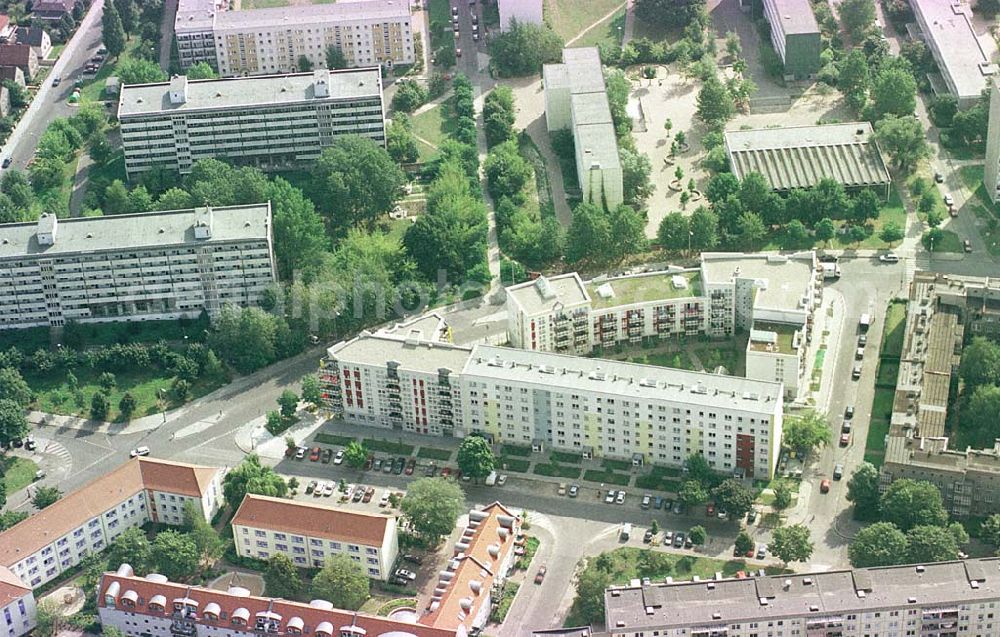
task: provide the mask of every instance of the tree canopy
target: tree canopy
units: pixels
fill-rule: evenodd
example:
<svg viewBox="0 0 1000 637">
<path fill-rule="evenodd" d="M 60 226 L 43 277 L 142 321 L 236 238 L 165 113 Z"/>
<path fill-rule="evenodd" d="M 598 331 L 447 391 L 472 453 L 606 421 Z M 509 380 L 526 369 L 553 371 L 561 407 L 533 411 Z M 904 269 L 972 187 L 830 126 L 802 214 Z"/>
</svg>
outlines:
<svg viewBox="0 0 1000 637">
<path fill-rule="evenodd" d="M 337 608 L 349 610 L 357 610 L 370 596 L 370 584 L 367 573 L 362 565 L 353 561 L 348 555 L 341 554 L 331 557 L 327 557 L 323 567 L 313 580 L 311 590 L 313 599 L 321 599 L 329 601 Z"/>
<path fill-rule="evenodd" d="M 796 561 L 805 562 L 811 557 L 813 550 L 813 544 L 810 538 L 809 528 L 801 524 L 796 525 L 780 527 L 774 530 L 769 548 L 770 551 L 785 563 Z"/>
<path fill-rule="evenodd" d="M 947 521 L 948 517 L 943 505 L 940 492 L 936 486 L 930 482 L 907 479 L 899 479 L 892 482 L 881 498 L 880 506 L 883 520 L 894 523 L 898 528 L 905 532 L 916 526 L 943 526 Z"/>
<path fill-rule="evenodd" d="M 847 483 L 847 500 L 853 503 L 855 507 L 855 517 L 864 520 L 871 520 L 876 518 L 879 512 L 880 498 L 879 486 L 880 476 L 878 469 L 869 462 L 863 462 L 856 469 Z"/>
<path fill-rule="evenodd" d="M 313 167 L 313 176 L 318 188 L 322 211 L 328 215 L 331 223 L 337 227 L 343 228 L 363 223 L 371 223 L 377 218 L 391 211 L 401 194 L 406 177 L 384 148 L 370 139 L 353 135 L 336 137 L 331 145 L 323 150 Z"/>
<path fill-rule="evenodd" d="M 463 474 L 475 479 L 486 478 L 497 466 L 497 460 L 489 443 L 486 439 L 480 436 L 470 435 L 463 439 L 458 451 L 457 462 Z"/>
<path fill-rule="evenodd" d="M 287 556 L 278 552 L 269 559 L 263 573 L 265 585 L 265 592 L 268 596 L 293 600 L 297 600 L 303 591 L 303 583 L 298 570 Z"/>
<path fill-rule="evenodd" d="M 412 482 L 401 503 L 401 509 L 411 522 L 417 532 L 430 538 L 436 538 L 451 532 L 464 506 L 464 495 L 461 489 L 454 481 L 443 478 L 422 478 Z"/>
<path fill-rule="evenodd" d="M 856 568 L 887 566 L 898 564 L 908 555 L 909 545 L 906 535 L 890 522 L 878 522 L 860 530 L 853 539 L 848 549 L 850 564 Z"/>
<path fill-rule="evenodd" d="M 755 496 L 754 492 L 747 488 L 741 481 L 734 479 L 726 479 L 712 490 L 717 503 L 727 513 L 729 520 L 738 520 L 747 514 L 752 506 Z"/>
<path fill-rule="evenodd" d="M 223 492 L 226 502 L 234 509 L 238 507 L 247 493 L 277 497 L 283 497 L 286 493 L 288 488 L 283 478 L 271 468 L 262 464 L 257 454 L 251 454 L 225 476 L 223 483 Z"/>
<path fill-rule="evenodd" d="M 783 445 L 787 448 L 803 455 L 808 455 L 815 449 L 830 442 L 832 434 L 829 425 L 824 417 L 818 413 L 810 410 L 795 416 L 786 417 L 783 428 Z"/>
<path fill-rule="evenodd" d="M 491 63 L 500 77 L 515 77 L 540 73 L 543 64 L 561 62 L 563 39 L 547 26 L 511 19 L 509 28 L 490 42 Z"/>
</svg>

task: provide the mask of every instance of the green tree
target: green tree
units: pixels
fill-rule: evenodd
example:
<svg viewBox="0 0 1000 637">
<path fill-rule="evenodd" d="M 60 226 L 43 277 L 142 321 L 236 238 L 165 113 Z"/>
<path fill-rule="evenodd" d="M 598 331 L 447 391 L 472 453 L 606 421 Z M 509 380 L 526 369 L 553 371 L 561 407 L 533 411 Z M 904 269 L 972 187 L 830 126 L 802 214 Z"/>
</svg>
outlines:
<svg viewBox="0 0 1000 637">
<path fill-rule="evenodd" d="M 735 103 L 729 92 L 719 79 L 714 74 L 704 81 L 697 97 L 697 116 L 710 128 L 722 128 L 727 121 L 732 118 L 735 113 Z"/>
<path fill-rule="evenodd" d="M 883 227 L 879 234 L 880 239 L 891 246 L 904 238 L 904 233 L 902 227 L 895 222 L 888 222 Z"/>
<path fill-rule="evenodd" d="M 304 55 L 300 55 L 297 61 L 297 65 L 299 72 L 309 72 L 313 70 L 314 66 L 312 62 L 308 57 Z"/>
<path fill-rule="evenodd" d="M 729 520 L 738 520 L 745 516 L 752 506 L 755 497 L 753 492 L 736 479 L 726 479 L 711 491 L 718 505 L 727 513 Z"/>
<path fill-rule="evenodd" d="M 888 115 L 894 115 L 901 118 L 912 116 L 916 106 L 916 94 L 917 86 L 913 75 L 907 70 L 898 66 L 889 66 L 881 69 L 874 77 L 871 91 L 872 107 L 875 119 L 879 120 Z"/>
<path fill-rule="evenodd" d="M 588 258 L 597 260 L 606 255 L 610 249 L 611 237 L 611 229 L 607 214 L 595 204 L 583 202 L 576 207 L 567 235 L 566 259 L 573 264 Z"/>
<path fill-rule="evenodd" d="M 701 453 L 692 453 L 684 459 L 684 467 L 687 476 L 690 480 L 694 480 L 702 485 L 707 486 L 712 485 L 715 481 L 715 474 L 708 461 Z"/>
<path fill-rule="evenodd" d="M 724 172 L 712 176 L 706 188 L 706 197 L 712 204 L 724 201 L 728 198 L 739 194 L 741 186 L 739 179 L 733 174 L 729 172 Z M 747 178 L 751 177 L 748 173 Z M 750 173 L 755 174 L 759 175 L 759 173 Z"/>
<path fill-rule="evenodd" d="M 276 340 L 280 331 L 281 319 L 269 314 L 258 308 L 241 308 L 235 305 L 226 304 L 221 309 L 208 338 L 209 346 L 225 360 L 238 370 L 245 373 L 254 371 L 276 360 L 277 354 Z"/>
<path fill-rule="evenodd" d="M 35 629 L 31 632 L 39 637 L 53 637 L 61 633 L 66 625 L 66 621 L 63 614 L 59 602 L 53 599 L 44 599 L 36 606 Z"/>
<path fill-rule="evenodd" d="M 908 172 L 921 160 L 929 156 L 930 152 L 924 131 L 923 124 L 914 116 L 897 117 L 892 115 L 889 115 L 877 122 L 875 128 L 876 138 L 882 148 L 887 152 L 894 162 L 900 169 Z"/>
<path fill-rule="evenodd" d="M 186 72 L 186 75 L 189 80 L 216 79 L 219 77 L 218 73 L 206 62 L 199 62 L 189 67 Z"/>
<path fill-rule="evenodd" d="M 839 6 L 838 11 L 845 29 L 855 41 L 863 38 L 872 27 L 876 17 L 876 12 L 874 0 L 843 0 Z"/>
<path fill-rule="evenodd" d="M 760 215 L 754 212 L 743 212 L 738 220 L 739 238 L 742 245 L 746 248 L 754 251 L 767 234 L 767 229 Z"/>
<path fill-rule="evenodd" d="M 962 411 L 962 416 L 959 424 L 962 429 L 968 431 L 979 442 L 979 446 L 987 446 L 1000 436 L 1000 421 L 996 416 L 1000 411 L 1000 387 L 993 385 L 979 385 L 973 390 L 966 409 Z"/>
<path fill-rule="evenodd" d="M 18 370 L 11 367 L 0 367 L 0 400 L 9 400 L 14 402 L 25 408 L 32 400 L 32 393 L 30 388 Z"/>
<path fill-rule="evenodd" d="M 959 548 L 954 534 L 946 527 L 930 525 L 912 527 L 906 534 L 909 546 L 907 557 L 907 563 L 921 563 L 945 561 L 958 559 L 959 553 Z"/>
<path fill-rule="evenodd" d="M 452 531 L 456 521 L 464 506 L 464 496 L 460 487 L 453 481 L 441 478 L 421 478 L 411 484 L 400 505 L 402 511 L 410 521 L 417 532 L 430 539 L 435 539 Z"/>
<path fill-rule="evenodd" d="M 12 80 L 4 80 L 1 85 L 9 90 L 10 100 L 12 108 L 19 109 L 27 105 L 28 99 L 28 95 L 26 89 Z"/>
<path fill-rule="evenodd" d="M 515 138 L 514 126 L 516 115 L 513 93 L 509 86 L 499 85 L 487 95 L 484 101 L 483 110 L 484 134 L 485 132 L 488 148 Z"/>
<path fill-rule="evenodd" d="M 686 507 L 691 508 L 695 507 L 708 500 L 708 493 L 705 488 L 701 483 L 695 480 L 688 480 L 683 483 L 679 492 L 678 496 L 681 501 Z"/>
<path fill-rule="evenodd" d="M 392 159 L 398 163 L 415 163 L 419 158 L 419 151 L 416 139 L 411 131 L 408 118 L 402 113 L 398 113 L 393 119 L 386 132 L 386 149 Z"/>
<path fill-rule="evenodd" d="M 705 14 L 705 0 L 685 0 L 681 2 L 674 0 L 636 0 L 634 7 L 636 17 L 646 23 L 674 29 L 687 27 L 693 23 L 698 29 L 708 20 Z"/>
<path fill-rule="evenodd" d="M 596 624 L 603 625 L 605 618 L 605 606 L 604 601 L 606 589 L 612 585 L 611 575 L 605 570 L 598 568 L 586 568 L 581 571 L 576 584 L 577 594 L 574 600 L 571 612 L 572 616 L 590 624 Z"/>
<path fill-rule="evenodd" d="M 755 545 L 754 541 L 748 533 L 742 530 L 737 536 L 735 542 L 735 552 L 740 555 L 744 555 L 753 550 Z"/>
<path fill-rule="evenodd" d="M 197 547 L 201 562 L 212 563 L 223 555 L 225 548 L 225 542 L 205 518 L 201 509 L 190 500 L 183 505 L 184 528 Z"/>
<path fill-rule="evenodd" d="M 657 237 L 657 241 L 662 249 L 675 252 L 679 252 L 687 249 L 692 238 L 689 234 L 690 230 L 689 222 L 688 218 L 679 212 L 673 212 L 668 214 L 662 219 L 658 228 Z"/>
<path fill-rule="evenodd" d="M 697 525 L 689 528 L 688 537 L 694 546 L 701 546 L 707 541 L 707 531 L 702 525 Z"/>
<path fill-rule="evenodd" d="M 119 413 L 124 421 L 129 421 L 137 406 L 137 401 L 131 392 L 126 391 L 121 398 L 118 405 Z"/>
<path fill-rule="evenodd" d="M 325 54 L 327 69 L 343 69 L 348 67 L 348 63 L 342 50 L 334 45 L 331 45 L 327 47 Z"/>
<path fill-rule="evenodd" d="M 941 495 L 937 487 L 930 482 L 907 479 L 900 479 L 894 481 L 881 497 L 880 506 L 883 520 L 894 523 L 901 530 L 905 532 L 914 527 L 930 525 L 943 526 L 947 521 L 947 514 L 943 506 Z"/>
<path fill-rule="evenodd" d="M 93 394 L 90 406 L 90 418 L 97 421 L 101 421 L 106 420 L 110 409 L 110 402 L 106 393 L 99 391 Z"/>
<path fill-rule="evenodd" d="M 982 540 L 989 543 L 996 549 L 1000 549 L 1000 514 L 993 514 L 987 518 L 982 523 L 980 536 Z"/>
<path fill-rule="evenodd" d="M 246 494 L 250 493 L 274 497 L 283 497 L 287 492 L 288 488 L 283 478 L 271 468 L 261 464 L 259 457 L 255 454 L 251 454 L 225 476 L 223 483 L 223 494 L 226 501 L 234 510 L 241 504 Z"/>
<path fill-rule="evenodd" d="M 863 223 L 877 218 L 881 207 L 881 202 L 878 196 L 870 189 L 864 189 L 857 194 L 853 200 L 851 216 L 853 220 L 859 223 Z"/>
<path fill-rule="evenodd" d="M 321 599 L 329 601 L 337 608 L 349 610 L 357 610 L 370 596 L 369 580 L 363 566 L 355 562 L 348 555 L 336 555 L 326 559 L 323 567 L 313 580 L 311 590 L 311 596 L 315 599 Z"/>
<path fill-rule="evenodd" d="M 126 43 L 126 36 L 121 17 L 114 3 L 109 2 L 104 8 L 102 15 L 102 40 L 110 58 L 118 58 L 125 49 Z"/>
<path fill-rule="evenodd" d="M 286 555 L 279 553 L 272 556 L 268 561 L 263 573 L 266 594 L 271 597 L 295 600 L 303 593 L 303 583 L 298 570 Z"/>
<path fill-rule="evenodd" d="M 292 279 L 296 271 L 303 270 L 315 265 L 327 254 L 328 240 L 322 218 L 309 198 L 283 178 L 278 177 L 271 180 L 266 186 L 260 200 L 269 200 L 272 206 L 275 258 L 277 262 L 280 276 L 284 280 Z"/>
<path fill-rule="evenodd" d="M 848 548 L 848 552 L 851 565 L 856 568 L 864 568 L 897 565 L 906 561 L 909 550 L 909 542 L 906 535 L 893 524 L 888 522 L 878 522 L 860 530 L 855 536 Z"/>
<path fill-rule="evenodd" d="M 427 102 L 428 96 L 428 91 L 423 85 L 412 80 L 402 80 L 396 83 L 396 92 L 393 97 L 391 105 L 393 110 L 409 113 Z"/>
<path fill-rule="evenodd" d="M 793 494 L 792 490 L 788 484 L 784 482 L 779 482 L 774 488 L 774 500 L 772 505 L 775 509 L 780 511 L 786 509 L 792 504 Z"/>
<path fill-rule="evenodd" d="M 880 494 L 879 490 L 880 476 L 878 469 L 869 462 L 863 462 L 856 469 L 847 483 L 847 500 L 853 503 L 855 507 L 855 517 L 864 520 L 872 520 L 877 518 L 880 504 Z"/>
<path fill-rule="evenodd" d="M 156 62 L 142 58 L 134 57 L 128 57 L 119 64 L 116 71 L 122 84 L 126 85 L 159 82 L 164 81 L 168 79 L 166 75 L 160 68 Z"/>
<path fill-rule="evenodd" d="M 8 398 L 0 398 L 0 447 L 9 448 L 12 441 L 22 439 L 28 434 L 29 428 L 23 406 Z"/>
<path fill-rule="evenodd" d="M 1000 344 L 984 337 L 974 337 L 970 343 L 963 349 L 959 371 L 960 378 L 972 389 L 984 385 L 1000 385 Z M 0 372 L 0 397 L 5 397 L 3 389 L 2 372 Z"/>
<path fill-rule="evenodd" d="M 781 527 L 774 530 L 771 543 L 769 547 L 770 551 L 785 563 L 796 561 L 803 562 L 808 561 L 813 551 L 813 546 L 808 528 L 801 524 Z"/>
<path fill-rule="evenodd" d="M 151 560 L 155 567 L 157 572 L 174 581 L 185 581 L 197 573 L 201 557 L 198 547 L 193 538 L 187 534 L 174 530 L 165 530 L 157 533 L 152 543 L 151 552 Z"/>
<path fill-rule="evenodd" d="M 62 497 L 62 493 L 57 487 L 51 486 L 38 486 L 31 501 L 35 507 L 40 510 L 52 505 Z"/>
<path fill-rule="evenodd" d="M 713 211 L 706 207 L 700 205 L 692 214 L 690 218 L 691 245 L 693 249 L 701 251 L 708 250 L 716 247 L 719 242 L 719 217 Z"/>
<path fill-rule="evenodd" d="M 623 190 L 625 203 L 637 207 L 641 206 L 655 190 L 655 186 L 650 181 L 652 167 L 648 156 L 627 147 L 623 146 L 619 150 L 619 155 L 622 172 Z"/>
<path fill-rule="evenodd" d="M 156 208 L 159 210 L 178 210 L 190 208 L 195 206 L 190 194 L 181 188 L 173 187 L 162 193 L 157 200 Z"/>
<path fill-rule="evenodd" d="M 628 205 L 622 204 L 612 210 L 608 213 L 611 241 L 610 248 L 605 254 L 616 261 L 622 260 L 625 256 L 639 252 L 645 249 L 646 243 L 644 231 L 646 222 L 644 215 Z"/>
<path fill-rule="evenodd" d="M 488 476 L 498 465 L 497 460 L 489 443 L 486 439 L 480 436 L 470 435 L 463 439 L 458 451 L 457 462 L 463 474 L 477 480 Z"/>
<path fill-rule="evenodd" d="M 115 374 L 111 372 L 103 372 L 99 375 L 98 384 L 104 393 L 109 393 L 117 386 L 117 380 Z"/>
<path fill-rule="evenodd" d="M 490 151 L 484 163 L 484 171 L 487 179 L 490 195 L 496 199 L 506 196 L 513 197 L 521 193 L 532 177 L 532 171 L 531 167 L 520 154 L 515 140 L 511 140 L 493 147 Z"/>
<path fill-rule="evenodd" d="M 318 377 L 314 374 L 309 374 L 303 377 L 301 384 L 302 400 L 311 404 L 315 407 L 321 406 L 323 401 L 322 396 L 322 391 Z"/>
<path fill-rule="evenodd" d="M 788 449 L 794 451 L 803 456 L 807 456 L 815 449 L 829 442 L 832 434 L 829 424 L 824 417 L 815 411 L 809 410 L 795 416 L 786 417 L 783 429 L 783 445 Z"/>
<path fill-rule="evenodd" d="M 334 225 L 343 228 L 362 222 L 370 224 L 378 217 L 391 211 L 399 197 L 406 178 L 385 149 L 370 139 L 352 135 L 337 137 L 329 148 L 324 149 L 314 165 L 313 175 L 322 203 L 321 207 Z M 372 175 L 378 175 L 379 179 L 372 179 Z"/>
<path fill-rule="evenodd" d="M 370 451 L 361 443 L 352 439 L 344 449 L 344 460 L 351 468 L 361 468 L 367 460 Z"/>
<path fill-rule="evenodd" d="M 129 193 L 127 188 L 121 180 L 115 179 L 106 188 L 104 194 L 104 213 L 109 215 L 122 214 L 128 212 L 128 197 Z"/>
<path fill-rule="evenodd" d="M 29 517 L 28 513 L 16 511 L 6 511 L 0 514 L 0 531 L 2 531 L 12 527 Z M 6 497 L 5 494 L 0 500 L 5 501 Z"/>
<path fill-rule="evenodd" d="M 854 48 L 844 59 L 840 66 L 838 78 L 838 84 L 851 107 L 858 111 L 863 108 L 867 99 L 867 94 L 870 87 L 871 80 L 867 58 L 861 48 Z"/>
<path fill-rule="evenodd" d="M 836 234 L 836 227 L 831 218 L 823 218 L 816 226 L 815 231 L 815 235 L 818 240 L 824 243 L 828 242 L 833 239 Z"/>
<path fill-rule="evenodd" d="M 109 546 L 106 555 L 109 568 L 115 570 L 122 564 L 129 564 L 137 574 L 146 574 L 150 568 L 152 557 L 152 547 L 144 531 L 139 527 L 131 527 L 122 532 Z"/>
<path fill-rule="evenodd" d="M 282 417 L 287 418 L 294 416 L 298 406 L 299 398 L 293 391 L 286 389 L 278 396 L 277 401 Z"/>
<path fill-rule="evenodd" d="M 543 64 L 560 62 L 564 41 L 548 26 L 511 19 L 507 29 L 501 34 L 492 38 L 489 48 L 493 68 L 500 77 L 515 77 L 540 73 Z"/>
</svg>

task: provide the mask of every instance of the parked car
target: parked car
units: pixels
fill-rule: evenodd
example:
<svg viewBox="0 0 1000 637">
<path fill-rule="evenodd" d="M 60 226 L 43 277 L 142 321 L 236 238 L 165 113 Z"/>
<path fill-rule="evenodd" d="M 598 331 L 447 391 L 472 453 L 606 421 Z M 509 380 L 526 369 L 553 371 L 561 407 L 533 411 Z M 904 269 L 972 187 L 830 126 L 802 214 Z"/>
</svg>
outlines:
<svg viewBox="0 0 1000 637">
<path fill-rule="evenodd" d="M 850 444 L 851 434 L 849 433 L 842 433 L 840 437 L 839 443 L 841 447 L 845 447 Z"/>
<path fill-rule="evenodd" d="M 856 350 L 855 356 L 855 360 L 862 360 L 864 357 L 864 353 L 865 351 L 863 347 L 858 347 Z"/>
<path fill-rule="evenodd" d="M 681 532 L 675 533 L 673 544 L 675 548 L 683 548 L 685 541 L 685 534 Z"/>
<path fill-rule="evenodd" d="M 150 448 L 147 446 L 140 446 L 133 449 L 130 453 L 130 458 L 142 457 L 150 455 Z"/>
<path fill-rule="evenodd" d="M 315 462 L 319 460 L 320 456 L 320 447 L 313 447 L 310 452 L 309 459 L 311 462 Z"/>
<path fill-rule="evenodd" d="M 865 347 L 867 343 L 867 335 L 865 334 L 860 334 L 858 337 L 858 346 L 861 347 Z"/>
<path fill-rule="evenodd" d="M 401 475 L 404 470 L 406 462 L 406 458 L 400 457 L 394 461 L 392 471 L 393 475 Z"/>
<path fill-rule="evenodd" d="M 715 505 L 712 503 L 708 503 L 706 506 L 706 515 L 709 517 L 713 517 L 715 514 Z"/>
<path fill-rule="evenodd" d="M 319 485 L 316 480 L 311 480 L 307 485 L 305 492 L 306 494 L 310 494 L 314 493 Z"/>
<path fill-rule="evenodd" d="M 455 52 L 456 57 L 459 58 L 461 57 L 462 53 L 462 51 L 460 47 L 456 47 Z"/>
<path fill-rule="evenodd" d="M 351 499 L 352 502 L 357 503 L 361 501 L 364 496 L 366 489 L 363 485 L 357 485 L 354 489 Z"/>
<path fill-rule="evenodd" d="M 504 486 L 507 480 L 508 475 L 504 474 L 500 474 L 497 478 L 496 482 L 496 486 Z M 575 493 L 573 493 L 571 487 L 571 497 L 575 497 Z"/>
<path fill-rule="evenodd" d="M 640 506 L 643 509 L 649 509 L 652 503 L 652 496 L 648 494 L 644 494 L 641 501 Z"/>
<path fill-rule="evenodd" d="M 757 550 L 755 555 L 756 559 L 765 559 L 768 547 L 766 543 L 761 543 L 757 545 Z"/>
<path fill-rule="evenodd" d="M 416 574 L 406 569 L 397 569 L 394 574 L 398 578 L 405 579 L 409 581 L 414 581 L 416 578 Z"/>
<path fill-rule="evenodd" d="M 12 161 L 11 157 L 5 157 L 3 160 L 2 164 L 2 168 L 6 169 L 7 168 L 11 165 Z"/>
<path fill-rule="evenodd" d="M 899 256 L 893 252 L 889 252 L 885 254 L 879 255 L 879 260 L 884 263 L 896 263 L 900 261 Z"/>
<path fill-rule="evenodd" d="M 378 458 L 373 461 L 372 469 L 377 472 L 381 471 L 383 463 L 383 459 Z"/>
<path fill-rule="evenodd" d="M 412 554 L 406 554 L 402 556 L 402 561 L 408 562 L 419 565 L 423 563 L 423 558 L 418 555 Z"/>
<path fill-rule="evenodd" d="M 651 529 L 647 529 L 644 534 L 643 542 L 648 544 L 652 541 L 654 534 L 652 530 Z"/>
<path fill-rule="evenodd" d="M 390 494 L 387 490 L 383 495 L 379 502 L 379 506 L 383 508 L 389 506 L 390 502 Z"/>
<path fill-rule="evenodd" d="M 851 422 L 849 421 L 843 421 L 841 429 L 842 433 L 850 433 L 851 431 Z"/>
<path fill-rule="evenodd" d="M 59 86 L 61 82 L 61 77 L 59 76 L 55 76 L 52 80 L 51 84 L 54 88 L 55 87 Z"/>
<path fill-rule="evenodd" d="M 690 537 L 690 535 L 688 535 L 684 537 L 684 541 L 683 546 L 685 548 L 692 548 L 693 544 L 693 542 Z"/>
<path fill-rule="evenodd" d="M 673 511 L 673 513 L 679 515 L 683 513 L 685 509 L 685 508 L 682 502 L 679 501 L 674 504 Z"/>
<path fill-rule="evenodd" d="M 364 463 L 363 470 L 370 470 L 372 467 L 375 459 L 373 454 L 368 454 Z"/>
<path fill-rule="evenodd" d="M 973 250 L 971 242 L 968 238 L 963 241 L 963 246 L 964 252 L 969 253 L 971 253 Z"/>
<path fill-rule="evenodd" d="M 843 474 L 844 470 L 844 465 L 839 463 L 835 465 L 833 472 L 833 479 L 838 481 L 842 479 Z"/>
<path fill-rule="evenodd" d="M 626 494 L 626 490 L 619 490 L 616 496 L 615 502 L 620 505 L 624 505 Z"/>
<path fill-rule="evenodd" d="M 386 459 L 383 463 L 382 470 L 383 473 L 387 474 L 392 473 L 395 459 L 390 457 Z"/>
<path fill-rule="evenodd" d="M 943 183 L 944 179 L 943 174 L 940 172 L 935 172 L 934 175 L 934 181 L 937 183 Z"/>
<path fill-rule="evenodd" d="M 756 520 L 758 514 L 756 508 L 751 508 L 748 513 L 746 520 L 748 525 L 753 524 Z"/>
<path fill-rule="evenodd" d="M 306 447 L 301 447 L 301 446 L 296 449 L 295 456 L 295 460 L 303 460 L 308 450 Z"/>
<path fill-rule="evenodd" d="M 954 201 L 953 197 L 950 193 L 946 193 L 943 198 L 945 204 L 950 207 L 954 205 Z"/>
<path fill-rule="evenodd" d="M 852 379 L 857 380 L 861 379 L 862 370 L 862 366 L 860 363 L 856 363 L 852 370 Z"/>
<path fill-rule="evenodd" d="M 562 496 L 566 495 L 567 491 L 567 487 L 566 483 L 559 483 L 557 487 L 557 495 Z"/>
<path fill-rule="evenodd" d="M 322 450 L 321 457 L 321 461 L 325 464 L 329 464 L 332 457 L 333 453 L 332 449 L 326 448 Z"/>
<path fill-rule="evenodd" d="M 844 418 L 848 420 L 852 419 L 854 415 L 854 407 L 852 406 L 847 406 L 845 409 Z"/>
<path fill-rule="evenodd" d="M 372 499 L 375 493 L 375 487 L 367 487 L 364 492 L 362 499 L 362 503 L 369 503 Z"/>
<path fill-rule="evenodd" d="M 544 565 L 539 568 L 539 569 L 535 576 L 534 581 L 535 584 L 538 585 L 542 584 L 545 578 L 547 571 L 547 567 Z"/>
<path fill-rule="evenodd" d="M 824 478 L 820 484 L 820 492 L 825 494 L 829 492 L 831 484 L 829 479 Z"/>
<path fill-rule="evenodd" d="M 436 463 L 432 461 L 428 465 L 423 474 L 428 477 L 432 477 L 436 475 L 437 471 L 437 467 Z"/>
<path fill-rule="evenodd" d="M 33 451 L 37 448 L 37 444 L 33 436 L 34 435 L 29 435 L 28 437 L 24 439 L 24 448 L 29 451 Z"/>
<path fill-rule="evenodd" d="M 605 503 L 614 503 L 617 493 L 615 490 L 609 490 L 605 498 Z"/>
<path fill-rule="evenodd" d="M 409 476 L 413 474 L 416 464 L 416 459 L 411 458 L 406 461 L 404 470 L 404 474 Z"/>
<path fill-rule="evenodd" d="M 342 464 L 344 460 L 345 454 L 344 450 L 338 450 L 334 456 L 334 465 L 338 465 Z"/>
<path fill-rule="evenodd" d="M 452 469 L 449 467 L 445 467 L 443 468 L 442 468 L 440 473 L 441 477 L 445 477 L 446 478 L 452 475 Z"/>
<path fill-rule="evenodd" d="M 673 532 L 668 530 L 664 532 L 662 543 L 665 546 L 671 546 L 673 542 Z"/>
</svg>

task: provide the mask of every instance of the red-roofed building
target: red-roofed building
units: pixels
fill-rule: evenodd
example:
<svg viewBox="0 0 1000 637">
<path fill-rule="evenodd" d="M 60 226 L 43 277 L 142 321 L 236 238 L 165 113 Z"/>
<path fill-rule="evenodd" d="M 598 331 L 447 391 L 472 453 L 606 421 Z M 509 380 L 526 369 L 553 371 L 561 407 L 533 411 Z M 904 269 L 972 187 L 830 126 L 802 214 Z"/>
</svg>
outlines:
<svg viewBox="0 0 1000 637">
<path fill-rule="evenodd" d="M 327 600 L 315 600 L 307 604 L 279 599 L 251 596 L 247 590 L 236 587 L 221 591 L 172 582 L 159 575 L 136 576 L 128 564 L 120 566 L 117 572 L 104 574 L 99 585 L 97 602 L 100 621 L 103 627 L 114 626 L 130 637 L 193 637 L 197 636 L 240 637 L 266 636 L 297 637 L 304 635 L 315 637 L 467 637 L 464 627 L 449 629 L 423 625 L 396 619 L 337 609 Z"/>
<path fill-rule="evenodd" d="M 36 606 L 34 597 L 31 589 L 23 584 L 18 577 L 5 567 L 0 567 L 0 616 L 4 620 L 0 627 L 6 626 L 7 632 L 3 634 L 7 637 L 18 637 L 30 631 L 35 626 Z"/>
<path fill-rule="evenodd" d="M 39 63 L 38 56 L 34 49 L 28 44 L 0 44 L 0 68 L 10 67 L 20 69 L 24 74 L 29 83 L 38 71 Z"/>
</svg>

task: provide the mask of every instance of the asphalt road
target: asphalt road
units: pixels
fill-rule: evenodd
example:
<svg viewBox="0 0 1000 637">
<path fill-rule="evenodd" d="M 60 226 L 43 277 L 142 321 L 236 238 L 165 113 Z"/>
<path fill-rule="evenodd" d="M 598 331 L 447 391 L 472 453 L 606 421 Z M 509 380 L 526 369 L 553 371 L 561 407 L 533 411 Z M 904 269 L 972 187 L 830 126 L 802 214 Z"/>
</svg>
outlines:
<svg viewBox="0 0 1000 637">
<path fill-rule="evenodd" d="M 95 0 L 76 33 L 64 49 L 40 89 L 3 148 L 3 156 L 13 158 L 12 168 L 25 169 L 33 154 L 38 141 L 47 126 L 56 118 L 72 116 L 76 109 L 66 102 L 72 92 L 74 81 L 81 73 L 86 61 L 94 55 L 101 44 L 101 18 L 104 0 Z M 62 81 L 58 87 L 51 86 L 54 77 L 61 77 Z"/>
</svg>

